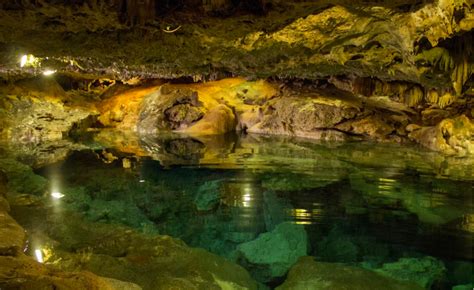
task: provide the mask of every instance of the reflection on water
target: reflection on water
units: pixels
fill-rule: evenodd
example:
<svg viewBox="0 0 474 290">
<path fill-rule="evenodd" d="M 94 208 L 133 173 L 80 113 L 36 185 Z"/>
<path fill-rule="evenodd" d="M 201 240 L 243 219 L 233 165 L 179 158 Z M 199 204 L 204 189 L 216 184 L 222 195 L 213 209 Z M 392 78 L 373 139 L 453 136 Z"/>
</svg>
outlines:
<svg viewBox="0 0 474 290">
<path fill-rule="evenodd" d="M 224 138 L 199 140 L 169 137 L 162 139 L 141 139 L 139 149 L 112 142 L 107 149 L 101 148 L 76 152 L 64 161 L 41 168 L 38 173 L 50 179 L 52 202 L 60 202 L 62 207 L 79 212 L 91 221 L 124 224 L 148 232 L 156 232 L 180 238 L 192 246 L 204 248 L 231 259 L 238 245 L 255 239 L 259 234 L 271 231 L 279 224 L 286 221 L 305 226 L 310 238 L 311 254 L 324 261 L 377 265 L 396 260 L 401 257 L 431 255 L 443 260 L 448 264 L 455 260 L 473 261 L 472 234 L 474 230 L 474 217 L 472 199 L 474 181 L 472 160 L 447 159 L 431 152 L 422 152 L 415 148 L 365 143 L 324 144 L 276 138 Z M 131 164 L 124 168 L 124 158 Z"/>
</svg>

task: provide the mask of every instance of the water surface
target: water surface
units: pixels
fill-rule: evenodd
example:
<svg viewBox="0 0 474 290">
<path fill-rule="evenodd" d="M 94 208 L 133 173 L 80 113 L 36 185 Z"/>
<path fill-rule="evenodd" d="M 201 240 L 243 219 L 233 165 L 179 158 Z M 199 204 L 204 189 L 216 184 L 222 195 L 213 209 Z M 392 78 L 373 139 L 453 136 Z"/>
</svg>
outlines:
<svg viewBox="0 0 474 290">
<path fill-rule="evenodd" d="M 287 221 L 304 226 L 309 236 L 310 244 L 309 254 L 321 261 L 338 262 L 374 269 L 403 257 L 435 257 L 447 267 L 447 278 L 442 287 L 470 283 L 472 275 L 458 273 L 461 266 L 472 271 L 473 251 L 474 214 L 472 202 L 474 182 L 472 159 L 447 157 L 415 147 L 361 142 L 345 143 L 325 143 L 289 138 L 230 135 L 204 139 L 172 136 L 144 138 L 125 145 L 121 142 L 86 142 L 89 148 L 73 152 L 64 160 L 39 168 L 36 172 L 50 180 L 51 190 L 62 194 L 59 207 L 79 213 L 91 221 L 131 226 L 145 233 L 165 234 L 181 239 L 191 246 L 203 248 L 232 260 L 238 245 L 252 240 L 283 222 Z M 17 210 L 18 217 L 30 231 L 41 231 L 47 224 L 29 221 Z"/>
</svg>

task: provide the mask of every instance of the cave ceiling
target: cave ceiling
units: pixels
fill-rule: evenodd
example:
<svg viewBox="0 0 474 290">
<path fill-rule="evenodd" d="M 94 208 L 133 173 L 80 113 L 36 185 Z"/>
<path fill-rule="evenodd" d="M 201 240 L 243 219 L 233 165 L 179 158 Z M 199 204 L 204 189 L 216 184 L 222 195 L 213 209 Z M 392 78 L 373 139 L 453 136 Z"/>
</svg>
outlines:
<svg viewBox="0 0 474 290">
<path fill-rule="evenodd" d="M 92 78 L 106 77 L 128 81 L 135 79 L 160 78 L 170 79 L 189 77 L 195 81 L 217 79 L 230 76 L 241 76 L 250 78 L 303 79 L 315 80 L 335 76 L 375 77 L 385 81 L 406 81 L 420 84 L 425 87 L 451 89 L 456 95 L 472 88 L 473 52 L 474 4 L 469 0 L 395 1 L 280 1 L 276 0 L 244 1 L 215 0 L 191 1 L 113 1 L 55 1 L 51 0 L 23 1 L 8 0 L 0 3 L 0 77 L 5 80 L 22 78 L 51 71 Z"/>
</svg>

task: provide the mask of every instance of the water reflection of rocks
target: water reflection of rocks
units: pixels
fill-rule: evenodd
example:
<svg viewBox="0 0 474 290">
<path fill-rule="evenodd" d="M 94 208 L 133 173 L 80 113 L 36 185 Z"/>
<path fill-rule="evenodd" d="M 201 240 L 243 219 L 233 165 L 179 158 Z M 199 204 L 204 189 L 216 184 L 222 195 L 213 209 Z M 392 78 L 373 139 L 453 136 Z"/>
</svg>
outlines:
<svg viewBox="0 0 474 290">
<path fill-rule="evenodd" d="M 472 259 L 472 163 L 471 159 L 455 159 L 396 145 L 376 145 L 368 143 L 317 143 L 304 140 L 248 135 L 240 138 L 234 135 L 202 138 L 174 135 L 134 138 L 124 133 L 102 133 L 84 141 L 80 148 L 91 148 L 77 152 L 72 151 L 60 156 L 70 156 L 59 163 L 54 150 L 49 151 L 52 162 L 57 162 L 36 171 L 49 180 L 49 184 L 26 167 L 9 159 L 1 159 L 0 165 L 20 191 L 29 192 L 20 181 L 36 175 L 43 188 L 52 188 L 55 180 L 61 180 L 58 192 L 65 196 L 61 199 L 63 210 L 77 212 L 90 221 L 131 226 L 147 234 L 167 234 L 182 239 L 191 246 L 203 248 L 242 264 L 261 282 L 275 283 L 301 255 L 312 254 L 319 261 L 347 263 L 393 276 L 393 270 L 407 261 L 402 261 L 394 266 L 383 266 L 406 256 L 416 258 L 431 254 L 439 257 L 434 261 L 421 259 L 414 262 L 424 265 L 424 275 L 432 277 L 429 283 L 443 285 L 445 276 L 454 270 L 449 261 L 453 259 Z M 290 261 L 266 261 L 258 251 L 250 251 L 251 245 L 266 240 L 270 246 L 274 238 L 278 245 L 287 243 L 288 247 L 277 251 L 289 253 Z M 308 243 L 308 251 L 292 254 L 291 249 L 292 227 L 281 232 L 280 225 L 290 222 L 296 228 L 305 226 L 307 237 L 301 237 L 295 244 Z M 285 263 L 290 266 L 276 269 L 272 263 Z M 267 253 L 264 257 L 278 259 Z"/>
</svg>

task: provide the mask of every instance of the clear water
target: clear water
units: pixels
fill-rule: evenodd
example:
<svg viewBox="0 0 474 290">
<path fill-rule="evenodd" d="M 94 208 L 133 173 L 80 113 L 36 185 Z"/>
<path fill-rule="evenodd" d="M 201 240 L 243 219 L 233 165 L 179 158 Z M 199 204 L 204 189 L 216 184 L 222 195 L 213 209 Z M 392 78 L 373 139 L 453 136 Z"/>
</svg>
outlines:
<svg viewBox="0 0 474 290">
<path fill-rule="evenodd" d="M 63 207 L 81 214 L 91 221 L 126 225 L 147 233 L 167 234 L 183 240 L 190 246 L 204 248 L 231 260 L 238 244 L 255 239 L 258 235 L 272 230 L 281 222 L 288 221 L 305 226 L 311 246 L 308 253 L 320 261 L 337 262 L 373 269 L 403 257 L 418 257 L 431 256 L 443 262 L 447 268 L 447 279 L 440 285 L 448 290 L 452 285 L 472 283 L 474 215 L 472 200 L 474 184 L 473 159 L 445 157 L 413 147 L 389 144 L 357 143 L 321 143 L 300 139 L 254 136 L 221 136 L 203 139 L 161 137 L 139 140 L 138 147 L 147 154 L 132 154 L 113 143 L 105 148 L 90 143 L 90 148 L 72 153 L 67 159 L 38 169 L 37 173 L 51 180 L 52 190 L 65 194 L 61 201 Z M 33 222 L 18 208 L 14 213 L 27 229 L 46 225 Z M 111 153 L 119 159 L 108 163 L 105 152 Z M 131 168 L 123 168 L 123 157 L 131 161 Z"/>
</svg>

